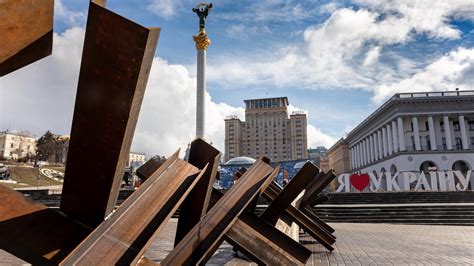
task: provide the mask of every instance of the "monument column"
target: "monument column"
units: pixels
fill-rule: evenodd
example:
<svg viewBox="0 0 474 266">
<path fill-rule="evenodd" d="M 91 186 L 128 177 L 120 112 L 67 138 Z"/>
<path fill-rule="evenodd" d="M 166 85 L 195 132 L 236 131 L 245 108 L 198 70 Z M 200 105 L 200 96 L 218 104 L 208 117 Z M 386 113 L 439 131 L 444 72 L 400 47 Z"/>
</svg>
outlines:
<svg viewBox="0 0 474 266">
<path fill-rule="evenodd" d="M 205 102 L 206 80 L 206 53 L 207 49 L 211 42 L 207 35 L 205 31 L 205 21 L 209 12 L 212 7 L 212 4 L 209 5 L 200 3 L 197 8 L 193 9 L 193 12 L 197 13 L 200 19 L 199 24 L 199 31 L 198 35 L 193 36 L 195 43 L 197 51 L 197 64 L 196 109 L 196 138 L 204 138 L 205 130 Z"/>
</svg>

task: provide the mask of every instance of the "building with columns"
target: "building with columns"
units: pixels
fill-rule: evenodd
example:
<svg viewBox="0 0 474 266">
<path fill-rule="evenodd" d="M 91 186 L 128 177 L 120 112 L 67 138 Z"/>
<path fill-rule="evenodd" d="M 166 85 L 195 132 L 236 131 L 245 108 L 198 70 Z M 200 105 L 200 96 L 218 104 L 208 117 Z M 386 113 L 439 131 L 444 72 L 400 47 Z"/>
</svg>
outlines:
<svg viewBox="0 0 474 266">
<path fill-rule="evenodd" d="M 447 92 L 409 93 L 396 94 L 374 112 L 347 135 L 346 140 L 349 146 L 349 155 L 350 173 L 360 173 L 403 172 L 407 171 L 448 170 L 460 170 L 464 172 L 473 169 L 474 163 L 474 91 L 451 91 Z"/>
<path fill-rule="evenodd" d="M 289 116 L 288 109 L 288 97 L 279 97 L 277 98 L 269 98 L 245 100 L 245 121 L 241 121 L 237 116 L 228 117 L 225 121 L 225 161 L 234 158 L 244 156 L 255 158 L 265 156 L 269 158 L 273 161 L 284 161 L 304 159 L 308 159 L 307 142 L 307 123 L 306 114 L 299 112 L 295 112 Z"/>
</svg>

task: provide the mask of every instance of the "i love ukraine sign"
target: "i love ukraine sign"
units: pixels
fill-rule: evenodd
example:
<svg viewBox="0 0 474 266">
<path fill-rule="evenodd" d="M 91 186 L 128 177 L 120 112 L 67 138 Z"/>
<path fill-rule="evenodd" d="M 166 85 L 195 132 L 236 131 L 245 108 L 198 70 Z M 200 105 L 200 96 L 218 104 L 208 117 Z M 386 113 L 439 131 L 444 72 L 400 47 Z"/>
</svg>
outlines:
<svg viewBox="0 0 474 266">
<path fill-rule="evenodd" d="M 472 170 L 469 170 L 465 175 L 460 171 L 443 171 L 421 172 L 417 173 L 413 172 L 396 172 L 395 174 L 387 173 L 379 173 L 376 175 L 373 173 L 351 174 L 343 174 L 339 175 L 338 180 L 339 186 L 336 192 L 351 192 L 351 187 L 358 191 L 364 191 L 368 187 L 368 191 L 375 192 L 381 190 L 383 184 L 385 191 L 393 191 L 397 192 L 404 191 L 413 191 L 411 185 L 415 183 L 414 191 L 464 191 L 468 189 L 471 178 Z"/>
</svg>

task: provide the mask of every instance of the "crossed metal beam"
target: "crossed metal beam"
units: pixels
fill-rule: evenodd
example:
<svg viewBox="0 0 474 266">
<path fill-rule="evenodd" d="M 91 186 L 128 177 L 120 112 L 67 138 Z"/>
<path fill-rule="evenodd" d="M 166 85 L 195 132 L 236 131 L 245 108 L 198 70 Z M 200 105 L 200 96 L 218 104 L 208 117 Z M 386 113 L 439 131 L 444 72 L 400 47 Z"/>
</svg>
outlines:
<svg viewBox="0 0 474 266">
<path fill-rule="evenodd" d="M 274 227 L 278 219 L 295 222 L 330 251 L 335 241 L 334 230 L 318 218 L 310 206 L 323 199 L 317 195 L 336 176 L 331 172 L 323 175 L 314 164 L 306 163 L 285 188 L 281 188 L 273 181 L 280 167 L 272 167 L 267 158 L 260 159 L 247 170 L 241 168 L 240 179 L 224 194 L 212 188 L 221 156 L 219 151 L 200 138 L 192 142 L 188 162 L 178 158 L 179 151 L 165 160 L 148 162 L 136 172 L 146 182 L 114 211 L 124 170 L 134 133 L 160 31 L 160 28 L 147 28 L 126 19 L 105 8 L 105 1 L 94 0 L 90 3 L 75 105 L 62 197 L 59 211 L 29 201 L 19 193 L 0 185 L 0 199 L 4 204 L 0 205 L 0 248 L 30 263 L 44 265 L 157 264 L 142 256 L 176 210 L 180 209 L 174 249 L 160 264 L 166 265 L 187 264 L 203 264 L 212 256 L 224 239 L 259 264 L 303 265 L 312 254 L 307 248 Z M 37 17 L 41 22 L 21 40 L 13 38 L 7 43 L 8 53 L 0 54 L 0 75 L 4 75 L 51 53 L 52 37 L 52 0 L 36 1 L 6 0 L 0 4 L 0 17 L 15 17 L 14 13 L 5 14 L 4 10 L 20 10 L 17 16 L 37 11 Z M 259 197 L 263 197 L 271 203 L 259 218 L 253 212 Z M 304 194 L 296 207 L 291 204 L 304 189 Z M 15 36 L 28 30 L 28 24 L 22 24 Z M 94 161 L 84 172 L 84 162 Z M 6 31 L 0 25 L 0 34 Z M 13 20 L 7 23 L 20 23 Z"/>
</svg>

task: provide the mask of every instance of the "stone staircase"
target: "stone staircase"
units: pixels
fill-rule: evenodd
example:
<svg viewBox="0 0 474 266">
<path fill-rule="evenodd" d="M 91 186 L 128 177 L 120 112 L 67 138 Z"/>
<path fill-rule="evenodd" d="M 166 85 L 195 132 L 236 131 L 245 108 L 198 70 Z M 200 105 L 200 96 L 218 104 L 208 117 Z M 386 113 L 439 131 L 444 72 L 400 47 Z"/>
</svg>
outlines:
<svg viewBox="0 0 474 266">
<path fill-rule="evenodd" d="M 316 206 L 315 210 L 319 217 L 327 222 L 373 223 L 423 224 L 454 225 L 474 225 L 474 191 L 466 191 L 464 192 L 398 192 L 364 193 L 328 193 L 329 200 L 323 204 Z"/>
<path fill-rule="evenodd" d="M 315 211 L 321 219 L 327 222 L 370 223 L 424 224 L 453 225 L 474 225 L 474 191 L 466 191 L 464 192 L 391 192 L 369 193 L 327 193 L 329 200 L 323 204 L 315 206 Z M 25 190 L 21 192 L 34 201 L 41 203 L 53 208 L 58 208 L 60 203 L 61 194 L 49 194 L 48 190 Z M 121 190 L 118 197 L 117 206 L 121 204 L 134 190 Z M 255 212 L 260 215 L 267 206 L 264 202 L 259 202 Z M 179 212 L 179 208 L 173 216 L 178 218 Z"/>
</svg>

